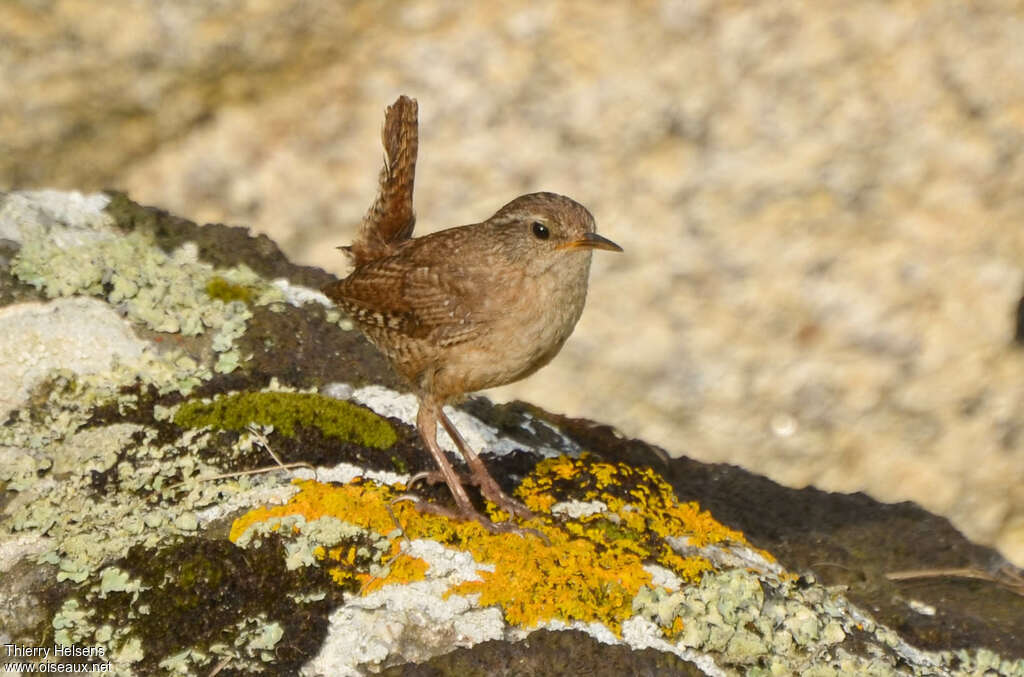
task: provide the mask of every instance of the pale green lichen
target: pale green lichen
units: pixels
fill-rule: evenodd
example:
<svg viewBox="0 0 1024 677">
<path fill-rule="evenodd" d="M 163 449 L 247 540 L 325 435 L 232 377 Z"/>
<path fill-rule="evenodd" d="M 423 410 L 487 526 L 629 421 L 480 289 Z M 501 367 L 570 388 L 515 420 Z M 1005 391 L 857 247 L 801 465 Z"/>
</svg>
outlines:
<svg viewBox="0 0 1024 677">
<path fill-rule="evenodd" d="M 285 297 L 280 289 L 268 283 L 243 264 L 222 270 L 199 261 L 195 244 L 187 244 L 168 254 L 155 245 L 151 235 L 140 230 L 126 234 L 98 233 L 95 237 L 71 247 L 62 247 L 55 238 L 40 236 L 27 238 L 11 265 L 12 273 L 23 281 L 38 288 L 49 298 L 77 295 L 99 296 L 120 309 L 130 319 L 158 332 L 197 336 L 212 330 L 212 350 L 220 355 L 214 369 L 221 373 L 232 371 L 242 360 L 242 356 L 233 351 L 236 339 L 243 334 L 252 315 L 249 304 L 266 305 L 282 303 Z"/>
<path fill-rule="evenodd" d="M 261 610 L 222 616 L 215 634 L 208 636 L 199 628 L 210 619 L 205 618 L 194 628 L 182 628 L 180 634 L 166 633 L 167 627 L 175 627 L 197 609 L 217 607 L 208 599 L 225 584 L 228 576 L 241 575 L 244 581 L 231 581 L 232 589 L 246 598 L 232 601 L 241 609 L 251 609 L 263 600 L 264 586 L 255 594 L 251 576 L 274 548 L 244 556 L 231 554 L 239 551 L 223 542 L 209 549 L 201 540 L 180 540 L 155 551 L 133 548 L 120 562 L 143 578 L 139 580 L 120 566 L 109 566 L 75 589 L 74 597 L 65 600 L 52 619 L 54 638 L 59 643 L 102 647 L 116 671 L 133 674 L 141 660 L 147 674 L 155 665 L 165 671 L 186 674 L 206 673 L 223 658 L 229 660 L 234 670 L 259 671 L 259 665 L 275 661 L 275 647 L 285 635 L 283 621 L 273 619 Z M 254 559 L 249 576 L 239 569 Z M 160 647 L 174 649 L 165 655 L 160 653 Z"/>
<path fill-rule="evenodd" d="M 124 642 L 117 645 L 111 656 L 112 660 L 111 662 L 115 664 L 130 665 L 142 660 L 144 656 L 141 640 L 133 637 Z"/>
<path fill-rule="evenodd" d="M 712 655 L 720 665 L 743 669 L 744 674 L 756 677 L 797 674 L 890 676 L 905 673 L 896 667 L 902 664 L 912 669 L 909 674 L 953 674 L 953 667 L 960 664 L 958 674 L 979 674 L 1024 675 L 1024 662 L 1004 659 L 984 649 L 970 652 L 918 652 L 922 664 L 916 665 L 905 658 L 912 651 L 895 632 L 868 619 L 858 619 L 840 590 L 831 590 L 809 580 L 798 585 L 789 577 L 735 569 L 707 574 L 698 584 L 671 591 L 652 586 L 645 588 L 633 599 L 634 612 L 660 626 L 668 641 L 679 647 Z M 850 634 L 873 635 L 878 639 L 867 655 L 851 655 L 842 645 Z"/>
<path fill-rule="evenodd" d="M 104 562 L 121 554 L 134 544 L 155 544 L 170 534 L 194 532 L 198 525 L 195 509 L 221 504 L 226 492 L 243 491 L 252 481 L 244 477 L 234 482 L 220 484 L 193 482 L 196 477 L 216 474 L 218 469 L 198 460 L 188 449 L 205 446 L 207 434 L 189 430 L 189 438 L 162 445 L 153 443 L 156 432 L 134 424 L 119 424 L 78 431 L 76 425 L 66 425 L 57 437 L 50 429 L 52 409 L 42 408 L 36 421 L 21 420 L 0 429 L 0 453 L 10 458 L 18 472 L 18 495 L 8 508 L 7 518 L 0 527 L 5 531 L 43 533 L 51 537 L 52 548 L 39 556 L 40 561 L 58 564 L 57 580 L 84 581 Z M 50 466 L 58 458 L 62 477 L 59 482 L 32 481 L 23 471 Z M 92 486 L 96 474 L 107 475 L 116 490 L 97 495 Z M 187 493 L 169 490 L 169 485 L 191 480 Z M 163 502 L 143 499 L 155 491 L 175 500 Z M 118 460 L 118 450 L 132 448 L 131 462 Z M 60 397 L 54 390 L 52 405 L 60 407 Z"/>
<path fill-rule="evenodd" d="M 198 528 L 199 524 L 197 516 L 191 511 L 180 513 L 174 520 L 174 526 L 177 528 L 187 532 L 194 531 Z"/>
<path fill-rule="evenodd" d="M 167 425 L 160 429 L 132 423 L 99 424 L 94 418 L 99 407 L 115 420 L 118 412 L 132 413 L 144 405 L 145 389 L 122 394 L 108 384 L 94 388 L 92 379 L 61 375 L 42 388 L 32 407 L 0 427 L 0 462 L 12 493 L 0 531 L 45 534 L 48 548 L 32 558 L 51 569 L 56 580 L 76 583 L 74 598 L 65 600 L 52 619 L 54 636 L 61 642 L 103 646 L 118 670 L 131 670 L 132 663 L 144 660 L 152 668 L 167 657 L 147 639 L 146 624 L 154 622 L 148 601 L 126 605 L 125 599 L 153 599 L 127 571 L 121 558 L 135 547 L 158 548 L 177 536 L 187 543 L 204 542 L 193 537 L 202 525 L 201 510 L 220 509 L 226 501 L 272 479 L 268 475 L 206 480 L 222 472 L 213 464 L 253 444 L 248 432 L 205 462 L 199 453 L 212 445 L 210 430 L 186 429 L 169 438 Z M 273 646 L 281 636 L 281 625 L 252 616 L 238 625 L 222 653 L 237 668 L 260 665 L 274 658 Z M 382 554 L 365 533 L 326 521 L 311 527 L 307 544 L 289 544 L 296 563 L 301 554 L 350 535 L 361 565 Z M 177 658 L 193 672 L 209 671 L 220 659 L 212 648 L 196 646 L 178 651 Z M 163 407 L 159 416 L 172 419 L 179 407 Z M 312 591 L 305 604 L 317 597 Z M 290 390 L 274 383 L 280 391 Z"/>
<path fill-rule="evenodd" d="M 46 449 L 73 434 L 90 419 L 97 408 L 115 405 L 121 413 L 135 407 L 140 399 L 136 391 L 140 382 L 153 387 L 159 395 L 175 392 L 187 395 L 202 382 L 210 378 L 210 371 L 178 351 L 158 353 L 148 351 L 130 362 L 119 363 L 105 373 L 79 375 L 67 370 L 58 369 L 51 372 L 47 380 L 39 384 L 31 397 L 31 407 L 21 408 L 7 425 L 0 427 L 0 446 L 15 447 L 36 450 Z"/>
<path fill-rule="evenodd" d="M 88 612 L 83 608 L 77 599 L 72 598 L 65 601 L 60 609 L 55 615 L 52 621 L 52 626 L 54 630 L 54 641 L 59 644 L 70 646 L 78 644 L 85 638 L 87 633 L 84 629 L 88 624 Z"/>
<path fill-rule="evenodd" d="M 262 671 L 262 664 L 271 663 L 274 658 L 274 648 L 284 635 L 284 630 L 278 622 L 267 622 L 266 616 L 244 619 L 235 624 L 232 628 L 225 629 L 224 634 L 234 638 L 231 644 L 211 644 L 207 651 L 192 647 L 188 647 L 160 661 L 157 665 L 168 674 L 184 675 L 197 674 L 219 660 L 228 658 L 233 671 L 258 673 Z"/>
<path fill-rule="evenodd" d="M 246 359 L 235 346 L 252 316 L 252 305 L 268 304 L 275 310 L 285 295 L 244 266 L 218 270 L 198 260 L 196 245 L 187 244 L 166 255 L 144 232 L 118 233 L 101 223 L 97 230 L 85 230 L 69 239 L 52 229 L 28 229 L 12 267 L 14 274 L 51 298 L 78 295 L 101 296 L 132 321 L 151 330 L 193 336 L 208 335 L 208 350 L 202 343 L 190 349 L 197 354 L 214 354 L 205 365 L 178 349 L 144 350 L 141 356 L 117 363 L 106 373 L 83 375 L 57 369 L 32 393 L 31 400 L 0 427 L 0 480 L 9 495 L 0 531 L 42 535 L 48 548 L 33 557 L 60 581 L 75 582 L 76 597 L 63 600 L 52 619 L 53 637 L 62 644 L 102 644 L 119 670 L 144 658 L 143 641 L 131 633 L 149 612 L 144 603 L 127 611 L 115 623 L 95 609 L 106 598 L 138 594 L 140 582 L 112 563 L 136 546 L 154 547 L 177 535 L 193 535 L 201 525 L 200 510 L 221 507 L 225 501 L 265 480 L 251 477 L 205 481 L 221 472 L 212 463 L 235 452 L 228 448 L 208 463 L 197 453 L 209 445 L 209 434 L 191 429 L 168 441 L 164 425 L 159 443 L 157 428 L 122 423 L 96 425 L 96 416 L 105 421 L 144 410 L 144 399 L 177 391 L 186 395 L 214 374 L 233 370 Z M 281 625 L 257 615 L 240 621 L 232 644 L 224 649 L 238 669 L 270 661 L 282 631 Z M 178 407 L 158 406 L 154 418 L 167 421 Z M 242 448 L 250 436 L 244 434 L 237 446 Z"/>
<path fill-rule="evenodd" d="M 99 593 L 101 597 L 105 597 L 108 593 L 115 592 L 131 592 L 138 591 L 141 587 L 138 582 L 131 579 L 128 573 L 118 567 L 110 566 L 103 569 L 100 576 L 100 582 Z"/>
<path fill-rule="evenodd" d="M 328 567 L 339 571 L 337 557 L 330 557 L 331 550 L 343 545 L 351 545 L 352 564 L 358 559 L 362 565 L 369 567 L 368 573 L 380 572 L 379 567 L 384 557 L 391 549 L 391 542 L 386 538 L 372 531 L 329 515 L 309 520 L 304 515 L 289 515 L 254 524 L 235 539 L 236 545 L 250 547 L 258 546 L 267 535 L 276 533 L 287 534 L 285 542 L 285 562 L 287 569 L 292 570 L 306 566 L 318 566 L 326 560 Z M 353 581 L 357 572 L 350 567 Z"/>
</svg>

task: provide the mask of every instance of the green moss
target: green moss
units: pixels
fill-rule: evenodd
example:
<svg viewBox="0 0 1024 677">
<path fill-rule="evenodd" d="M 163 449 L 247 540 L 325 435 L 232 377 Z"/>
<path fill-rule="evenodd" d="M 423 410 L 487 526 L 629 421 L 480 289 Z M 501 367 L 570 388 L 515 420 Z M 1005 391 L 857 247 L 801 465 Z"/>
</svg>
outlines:
<svg viewBox="0 0 1024 677">
<path fill-rule="evenodd" d="M 179 426 L 193 428 L 208 426 L 220 429 L 243 431 L 251 424 L 270 425 L 285 436 L 294 437 L 296 426 L 317 428 L 326 436 L 379 449 L 387 449 L 397 441 L 397 436 L 390 423 L 371 411 L 348 402 L 310 393 L 262 392 L 243 392 L 220 397 L 211 402 L 193 401 L 183 404 L 175 415 L 174 422 Z"/>
<path fill-rule="evenodd" d="M 253 295 L 252 290 L 244 285 L 232 283 L 220 276 L 213 276 L 208 281 L 206 285 L 206 291 L 207 295 L 214 299 L 220 300 L 226 303 L 238 300 L 247 304 L 251 302 Z"/>
</svg>

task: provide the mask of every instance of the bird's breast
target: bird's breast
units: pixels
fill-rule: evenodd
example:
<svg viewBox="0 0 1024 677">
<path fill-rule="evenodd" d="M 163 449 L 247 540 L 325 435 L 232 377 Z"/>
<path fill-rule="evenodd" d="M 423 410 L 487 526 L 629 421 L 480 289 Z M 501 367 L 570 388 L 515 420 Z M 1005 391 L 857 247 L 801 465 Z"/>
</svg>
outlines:
<svg viewBox="0 0 1024 677">
<path fill-rule="evenodd" d="M 485 313 L 491 319 L 488 329 L 470 344 L 459 346 L 450 352 L 441 368 L 453 377 L 460 375 L 467 377 L 461 385 L 467 390 L 480 390 L 513 382 L 528 376 L 547 364 L 560 350 L 572 332 L 582 312 L 585 301 L 589 260 L 571 262 L 581 265 L 559 271 L 558 275 L 525 275 L 517 280 L 509 279 L 497 281 Z"/>
</svg>

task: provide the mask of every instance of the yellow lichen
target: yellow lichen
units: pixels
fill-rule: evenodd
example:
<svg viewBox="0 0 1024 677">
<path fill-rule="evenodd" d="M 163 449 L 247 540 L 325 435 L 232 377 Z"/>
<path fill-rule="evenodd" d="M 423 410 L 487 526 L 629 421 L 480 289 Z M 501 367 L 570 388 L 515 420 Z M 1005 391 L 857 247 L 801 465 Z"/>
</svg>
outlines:
<svg viewBox="0 0 1024 677">
<path fill-rule="evenodd" d="M 328 515 L 392 538 L 391 552 L 384 557 L 384 574 L 352 573 L 355 551 L 338 548 L 316 554 L 319 560 L 339 563 L 330 573 L 340 583 L 349 583 L 355 574 L 365 595 L 384 586 L 424 579 L 429 564 L 400 551 L 401 538 L 427 538 L 470 552 L 479 563 L 492 565 L 494 571 L 478 570 L 478 579 L 452 586 L 445 594 L 479 594 L 479 605 L 500 605 L 509 624 L 528 628 L 548 620 L 600 622 L 619 634 L 622 622 L 632 615 L 632 600 L 642 586 L 652 583 L 644 564 L 657 563 L 691 583 L 713 567 L 705 557 L 678 555 L 664 539 L 668 536 L 684 538 L 695 547 L 727 541 L 746 544 L 743 534 L 718 523 L 695 503 L 679 503 L 669 485 L 650 469 L 592 461 L 585 456 L 579 459 L 561 458 L 542 461 L 516 493 L 539 517 L 521 525 L 542 534 L 493 534 L 474 521 L 459 522 L 417 511 L 412 502 L 389 503 L 404 487 L 389 488 L 358 480 L 342 487 L 309 481 L 298 482 L 301 490 L 286 505 L 253 510 L 235 521 L 230 534 L 235 541 L 253 525 L 291 515 L 303 515 L 308 522 Z M 560 500 L 601 501 L 608 509 L 578 519 L 551 515 L 551 510 Z M 489 505 L 490 514 L 497 519 L 500 513 Z M 403 532 L 396 532 L 396 519 Z"/>
<path fill-rule="evenodd" d="M 387 511 L 385 499 L 389 498 L 387 489 L 357 481 L 346 485 L 338 486 L 311 481 L 299 481 L 295 483 L 302 489 L 285 505 L 257 508 L 236 519 L 228 537 L 235 542 L 253 525 L 289 515 L 303 515 L 309 522 L 325 516 L 332 516 L 380 533 L 387 533 L 395 527 Z"/>
<path fill-rule="evenodd" d="M 330 567 L 328 572 L 334 582 L 340 586 L 344 587 L 350 584 L 356 583 L 360 581 L 360 578 L 358 574 L 350 569 L 339 567 Z"/>
<path fill-rule="evenodd" d="M 662 633 L 666 638 L 671 640 L 681 635 L 685 627 L 683 620 L 680 616 L 675 616 L 671 625 L 670 626 L 661 628 Z"/>
<path fill-rule="evenodd" d="M 362 574 L 355 569 L 358 546 L 352 544 L 349 544 L 328 549 L 319 546 L 314 549 L 313 553 L 317 560 L 338 563 L 338 565 L 328 567 L 329 574 L 335 582 L 342 586 L 362 582 Z"/>
<path fill-rule="evenodd" d="M 369 594 L 388 584 L 399 583 L 408 583 L 425 579 L 429 566 L 427 562 L 421 559 L 402 553 L 390 561 L 387 575 L 382 577 L 364 576 L 362 591 L 364 595 Z"/>
<path fill-rule="evenodd" d="M 530 627 L 549 619 L 591 621 L 603 622 L 618 633 L 622 621 L 632 615 L 632 599 L 640 587 L 650 582 L 650 576 L 642 567 L 643 561 L 639 557 L 585 538 L 577 538 L 553 524 L 536 521 L 529 525 L 547 535 L 549 544 L 536 537 L 510 534 L 493 535 L 465 543 L 477 560 L 494 564 L 494 571 L 478 571 L 479 580 L 465 582 L 450 589 L 447 594 L 480 594 L 479 605 L 499 604 L 509 624 Z"/>
<path fill-rule="evenodd" d="M 523 482 L 517 493 L 532 510 L 541 511 L 552 504 L 552 491 L 561 483 L 580 501 L 601 501 L 608 506 L 608 513 L 616 515 L 620 525 L 634 533 L 649 533 L 662 537 L 668 536 L 687 537 L 691 546 L 698 547 L 725 541 L 747 544 L 742 534 L 721 524 L 694 502 L 680 503 L 669 485 L 650 468 L 637 468 L 624 464 L 592 463 L 584 453 L 580 458 L 559 457 L 542 461 Z M 608 520 L 608 514 L 599 513 L 579 520 L 581 524 Z"/>
</svg>

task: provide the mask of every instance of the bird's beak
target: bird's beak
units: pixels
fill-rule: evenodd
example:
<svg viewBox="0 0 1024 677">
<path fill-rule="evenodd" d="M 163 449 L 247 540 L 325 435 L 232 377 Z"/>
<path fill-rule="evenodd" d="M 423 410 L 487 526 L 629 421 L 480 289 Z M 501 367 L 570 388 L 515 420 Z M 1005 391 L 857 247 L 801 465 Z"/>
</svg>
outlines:
<svg viewBox="0 0 1024 677">
<path fill-rule="evenodd" d="M 610 240 L 594 232 L 587 232 L 582 239 L 571 241 L 560 245 L 555 249 L 600 249 L 619 252 L 623 251 L 621 247 Z"/>
</svg>

